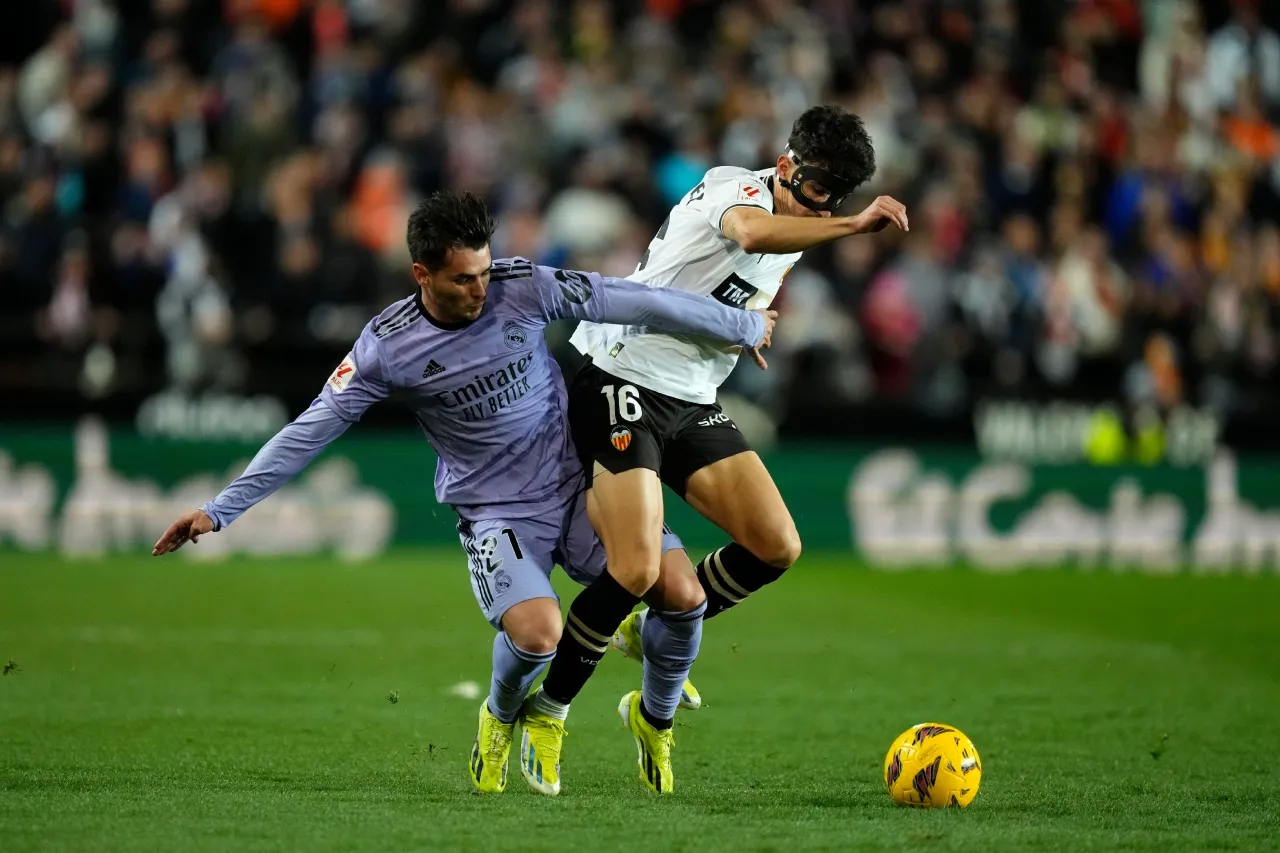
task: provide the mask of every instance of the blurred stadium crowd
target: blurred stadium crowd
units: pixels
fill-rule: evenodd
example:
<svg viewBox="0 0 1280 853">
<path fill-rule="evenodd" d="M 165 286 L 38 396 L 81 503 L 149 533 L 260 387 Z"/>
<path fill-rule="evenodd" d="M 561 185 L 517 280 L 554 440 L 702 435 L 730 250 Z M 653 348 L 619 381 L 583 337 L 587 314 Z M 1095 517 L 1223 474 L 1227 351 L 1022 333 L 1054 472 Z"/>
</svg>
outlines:
<svg viewBox="0 0 1280 853">
<path fill-rule="evenodd" d="M 1156 0 L 55 0 L 7 3 L 0 35 L 0 388 L 32 400 L 75 399 L 82 407 L 170 388 L 276 394 L 305 403 L 372 313 L 410 288 L 403 229 L 416 198 L 442 187 L 481 193 L 501 219 L 493 253 L 627 275 L 670 207 L 714 164 L 765 168 L 778 156 L 793 117 L 813 102 L 840 102 L 863 117 L 876 144 L 879 172 L 858 203 L 885 192 L 909 204 L 912 232 L 846 240 L 805 257 L 784 284 L 774 370 L 762 374 L 744 363 L 730 384 L 780 419 L 799 402 L 836 408 L 888 400 L 939 416 L 964 411 L 980 396 L 1123 398 L 1169 407 L 1183 400 L 1233 413 L 1257 406 L 1275 374 L 1280 296 L 1280 3 Z"/>
</svg>

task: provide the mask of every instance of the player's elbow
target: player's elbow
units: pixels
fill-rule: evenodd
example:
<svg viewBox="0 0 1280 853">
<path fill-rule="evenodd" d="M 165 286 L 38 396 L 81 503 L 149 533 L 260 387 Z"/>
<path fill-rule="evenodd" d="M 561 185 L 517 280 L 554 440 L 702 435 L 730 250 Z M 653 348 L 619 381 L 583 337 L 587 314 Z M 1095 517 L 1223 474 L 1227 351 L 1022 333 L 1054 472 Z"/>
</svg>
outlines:
<svg viewBox="0 0 1280 853">
<path fill-rule="evenodd" d="M 761 229 L 746 222 L 735 230 L 734 239 L 743 250 L 750 254 L 767 252 L 767 247 Z"/>
</svg>

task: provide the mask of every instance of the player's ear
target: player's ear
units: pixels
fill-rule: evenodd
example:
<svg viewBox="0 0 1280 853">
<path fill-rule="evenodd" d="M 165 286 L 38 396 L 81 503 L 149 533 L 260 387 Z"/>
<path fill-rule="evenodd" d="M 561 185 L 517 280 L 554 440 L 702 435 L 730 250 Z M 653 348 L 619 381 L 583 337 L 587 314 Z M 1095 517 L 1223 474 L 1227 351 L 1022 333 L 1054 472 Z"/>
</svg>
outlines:
<svg viewBox="0 0 1280 853">
<path fill-rule="evenodd" d="M 791 158 L 784 153 L 779 155 L 776 165 L 776 170 L 780 178 L 787 181 L 794 166 Z"/>
<path fill-rule="evenodd" d="M 416 282 L 421 287 L 428 287 L 430 284 L 430 274 L 422 264 L 417 263 L 413 263 L 411 269 Z"/>
</svg>

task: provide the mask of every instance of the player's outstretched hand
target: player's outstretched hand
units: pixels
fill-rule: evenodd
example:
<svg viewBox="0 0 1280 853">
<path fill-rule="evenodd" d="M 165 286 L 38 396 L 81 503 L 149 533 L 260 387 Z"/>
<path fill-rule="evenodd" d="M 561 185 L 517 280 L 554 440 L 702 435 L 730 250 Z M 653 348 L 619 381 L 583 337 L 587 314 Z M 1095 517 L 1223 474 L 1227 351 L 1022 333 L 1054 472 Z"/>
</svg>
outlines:
<svg viewBox="0 0 1280 853">
<path fill-rule="evenodd" d="M 203 510 L 196 510 L 182 516 L 170 526 L 154 545 L 153 556 L 160 556 L 177 550 L 188 541 L 195 543 L 200 536 L 213 530 L 213 522 Z"/>
<path fill-rule="evenodd" d="M 760 351 L 771 346 L 771 336 L 776 324 L 777 311 L 770 309 L 763 309 L 756 312 L 763 316 L 765 323 L 765 335 L 760 345 L 749 350 L 752 357 L 757 366 L 764 371 L 768 369 L 767 363 Z"/>
<path fill-rule="evenodd" d="M 889 196 L 879 196 L 863 211 L 854 217 L 856 233 L 867 233 L 881 231 L 891 223 L 895 224 L 903 231 L 909 231 L 909 224 L 905 205 Z"/>
</svg>

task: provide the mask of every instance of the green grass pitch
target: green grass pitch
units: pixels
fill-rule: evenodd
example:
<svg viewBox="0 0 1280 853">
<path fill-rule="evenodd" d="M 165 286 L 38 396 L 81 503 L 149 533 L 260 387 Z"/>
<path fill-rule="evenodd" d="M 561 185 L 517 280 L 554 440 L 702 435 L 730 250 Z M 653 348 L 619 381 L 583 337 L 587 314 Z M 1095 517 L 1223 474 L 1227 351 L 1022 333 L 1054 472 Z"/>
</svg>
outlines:
<svg viewBox="0 0 1280 853">
<path fill-rule="evenodd" d="M 693 673 L 707 707 L 678 719 L 675 796 L 658 800 L 640 788 L 632 745 L 614 711 L 619 695 L 639 682 L 639 667 L 611 653 L 574 707 L 565 748 L 562 796 L 552 801 L 529 793 L 515 770 L 505 795 L 473 796 L 464 771 L 479 702 L 449 693 L 459 681 L 487 682 L 491 632 L 474 606 L 459 552 L 396 552 L 371 564 L 349 565 L 325 558 L 202 562 L 141 556 L 80 563 L 0 552 L 0 825 L 0 850 L 17 851 L 714 850 L 1280 850 L 1280 577 L 1146 577 L 1068 571 L 994 576 L 962 571 L 876 573 L 858 569 L 847 556 L 806 556 L 785 580 L 707 625 L 702 656 Z M 883 753 L 900 730 L 928 719 L 957 725 L 973 738 L 984 760 L 983 788 L 968 810 L 914 811 L 893 807 L 881 785 Z"/>
</svg>

